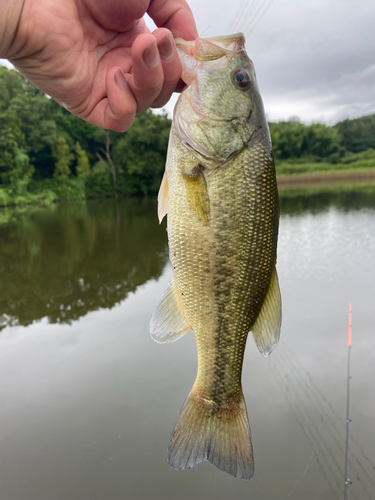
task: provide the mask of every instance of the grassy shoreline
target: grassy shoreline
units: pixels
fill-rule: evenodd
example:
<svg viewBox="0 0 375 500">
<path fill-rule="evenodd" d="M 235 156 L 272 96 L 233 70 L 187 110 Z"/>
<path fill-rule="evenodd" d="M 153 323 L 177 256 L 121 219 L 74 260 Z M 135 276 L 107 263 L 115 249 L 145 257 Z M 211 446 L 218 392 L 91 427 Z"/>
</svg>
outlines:
<svg viewBox="0 0 375 500">
<path fill-rule="evenodd" d="M 375 181 L 375 169 L 348 169 L 346 170 L 333 170 L 308 172 L 289 174 L 277 174 L 277 182 L 279 187 L 300 184 L 315 184 L 348 183 L 370 181 Z"/>
<path fill-rule="evenodd" d="M 293 164 L 289 163 L 277 164 L 276 170 L 278 187 L 281 192 L 290 189 L 307 189 L 312 188 L 323 189 L 335 186 L 341 186 L 357 184 L 375 183 L 375 163 L 371 168 L 364 168 L 360 165 L 350 164 L 338 165 L 337 168 L 332 168 L 332 164 L 319 163 L 313 164 Z M 73 178 L 61 184 L 51 179 L 40 181 L 32 181 L 20 189 L 9 186 L 0 187 L 0 209 L 15 206 L 21 207 L 32 206 L 46 206 L 57 202 L 78 200 L 83 201 L 93 198 L 101 198 L 89 192 L 83 180 Z"/>
</svg>

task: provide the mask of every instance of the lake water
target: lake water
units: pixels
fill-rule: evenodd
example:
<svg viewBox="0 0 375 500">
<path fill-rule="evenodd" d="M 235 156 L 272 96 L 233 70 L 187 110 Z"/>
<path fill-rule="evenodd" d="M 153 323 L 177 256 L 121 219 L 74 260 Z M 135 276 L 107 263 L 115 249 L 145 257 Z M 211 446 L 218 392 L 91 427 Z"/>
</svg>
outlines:
<svg viewBox="0 0 375 500">
<path fill-rule="evenodd" d="M 375 188 L 345 189 L 303 192 L 296 190 L 282 193 L 278 269 L 283 301 L 282 341 L 268 359 L 262 357 L 249 337 L 244 364 L 243 381 L 253 439 L 256 473 L 251 483 L 231 478 L 206 462 L 189 471 L 175 471 L 166 464 L 166 448 L 182 404 L 194 381 L 197 364 L 194 336 L 190 333 L 173 345 L 157 345 L 148 335 L 149 319 L 172 275 L 168 258 L 165 226 L 158 226 L 155 201 L 101 201 L 84 204 L 67 203 L 44 209 L 0 210 L 0 500 L 156 500 L 160 499 L 333 500 L 343 498 L 345 437 L 348 303 L 353 302 L 353 345 L 351 354 L 350 451 L 350 498 L 375 500 Z"/>
</svg>

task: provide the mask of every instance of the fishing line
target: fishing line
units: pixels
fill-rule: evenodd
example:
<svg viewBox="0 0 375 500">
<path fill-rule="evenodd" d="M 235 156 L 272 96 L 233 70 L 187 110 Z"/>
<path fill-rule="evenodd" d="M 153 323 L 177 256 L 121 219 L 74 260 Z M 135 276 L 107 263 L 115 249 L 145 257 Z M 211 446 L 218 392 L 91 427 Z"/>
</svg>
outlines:
<svg viewBox="0 0 375 500">
<path fill-rule="evenodd" d="M 301 397 L 299 391 L 296 391 L 296 399 L 298 400 L 301 407 L 303 409 L 302 414 L 304 414 L 306 420 L 310 425 L 314 434 L 315 439 L 319 442 L 320 439 L 321 443 L 321 447 L 325 450 L 325 454 L 328 454 L 333 464 L 336 468 L 336 472 L 337 474 L 336 479 L 340 476 L 341 468 L 337 460 L 335 455 L 332 451 L 331 447 L 327 446 L 327 441 L 321 432 L 323 428 L 324 418 L 320 419 L 320 423 L 319 427 L 314 419 L 310 417 L 310 412 L 305 403 Z M 293 381 L 288 374 L 288 378 L 292 387 Z M 333 467 L 330 468 L 333 469 Z"/>
<path fill-rule="evenodd" d="M 242 0 L 240 3 L 238 8 L 232 19 L 232 23 L 231 26 L 232 26 L 231 31 L 234 32 L 237 30 L 237 27 L 242 16 L 241 15 L 243 9 L 246 4 L 246 1 L 248 0 Z"/>
<path fill-rule="evenodd" d="M 315 453 L 315 446 L 314 446 L 310 457 L 306 465 L 305 470 L 300 478 L 296 481 L 294 486 L 287 497 L 285 498 L 290 498 L 293 493 L 297 487 L 301 482 L 306 474 L 309 468 L 310 463 L 314 457 Z"/>
<path fill-rule="evenodd" d="M 257 5 L 254 13 L 252 17 L 247 23 L 244 30 L 246 33 L 250 33 L 266 11 L 273 1 L 274 0 L 269 0 L 267 4 L 267 0 L 261 0 Z"/>
<path fill-rule="evenodd" d="M 296 398 L 297 398 L 305 411 L 306 415 L 307 413 L 306 419 L 310 424 L 313 428 L 317 428 L 317 434 L 324 443 L 326 443 L 326 440 L 319 431 L 320 427 L 321 429 L 324 422 L 325 412 L 326 414 L 324 407 L 322 412 L 317 408 L 315 403 L 312 400 L 311 396 L 309 392 L 304 385 L 300 383 L 299 377 L 294 377 L 292 373 L 289 376 L 288 370 L 284 367 L 286 372 L 285 377 L 287 377 L 290 382 L 290 386 L 292 390 L 294 390 Z M 313 408 L 316 412 L 318 416 L 321 423 L 318 428 L 315 420 L 310 417 L 310 408 Z M 279 353 L 280 354 L 279 358 L 290 371 L 291 367 L 289 361 L 285 362 L 285 358 L 283 356 L 282 348 Z M 293 387 L 294 383 L 301 386 L 304 393 L 309 404 L 307 404 L 301 399 L 300 394 L 302 394 L 301 389 Z M 331 455 L 333 454 L 329 451 L 333 462 L 337 460 Z M 338 471 L 340 468 L 337 463 Z"/>
<path fill-rule="evenodd" d="M 330 421 L 332 430 L 337 434 L 331 436 L 339 450 L 342 455 L 344 454 L 344 449 L 342 443 L 342 432 L 338 430 L 337 426 L 334 421 L 332 417 L 328 414 L 327 416 Z M 355 453 L 352 453 L 352 457 L 355 461 L 359 468 L 359 473 L 355 466 L 353 468 L 355 472 L 358 476 L 362 471 L 369 483 L 375 486 L 373 481 L 368 473 L 359 460 Z M 303 369 L 304 370 L 299 369 L 294 366 L 294 368 L 297 372 L 296 376 L 296 380 L 301 380 L 306 373 L 309 377 L 312 380 L 311 375 Z M 310 383 L 310 389 L 320 394 L 322 398 L 328 406 L 328 402 L 324 395 L 322 395 L 313 382 Z M 361 481 L 361 486 L 365 493 L 370 499 L 369 494 L 365 486 Z M 300 382 L 305 393 L 308 389 Z M 326 415 L 326 410 L 323 406 L 322 410 Z M 322 403 L 318 400 L 319 406 L 322 407 Z M 315 409 L 319 411 L 319 409 L 315 403 Z M 333 409 L 332 403 L 329 403 L 329 406 Z M 292 356 L 290 356 L 293 364 L 294 361 Z M 353 467 L 353 463 L 350 458 L 350 462 Z M 342 423 L 342 420 L 339 416 L 340 423 Z"/>
<path fill-rule="evenodd" d="M 333 468 L 329 460 L 328 460 L 326 452 L 317 438 L 315 432 L 310 428 L 311 426 L 308 418 L 301 409 L 302 404 L 296 394 L 297 391 L 290 391 L 288 386 L 285 382 L 285 374 L 281 373 L 279 367 L 273 362 L 270 363 L 271 368 L 281 385 L 286 397 L 290 404 L 303 433 L 313 449 L 316 448 L 320 452 L 316 454 L 317 463 L 331 490 L 335 493 L 335 497 L 337 498 L 337 487 L 332 481 L 336 480 L 337 485 L 340 487 L 340 481 L 337 476 L 337 472 Z"/>
<path fill-rule="evenodd" d="M 239 29 L 245 33 L 246 29 L 246 26 L 251 23 L 254 17 L 254 12 L 257 8 L 259 4 L 267 0 L 252 0 L 252 1 L 244 10 L 240 15 L 238 22 Z M 242 24 L 245 20 L 246 25 L 241 27 L 241 22 Z"/>
<path fill-rule="evenodd" d="M 315 455 L 320 470 L 322 474 L 325 478 L 328 485 L 335 493 L 337 488 L 331 483 L 330 477 L 327 473 L 327 469 L 329 469 L 330 465 L 325 455 L 324 451 L 322 451 L 320 445 L 311 437 L 307 427 L 304 422 L 304 417 L 299 410 L 298 405 L 289 394 L 288 388 L 282 384 L 282 387 L 285 393 L 285 397 L 290 404 L 295 415 L 295 417 L 303 433 L 313 449 L 318 448 L 319 453 Z M 282 376 L 278 371 L 276 367 L 275 366 L 271 367 L 277 379 L 281 380 Z"/>
<path fill-rule="evenodd" d="M 324 395 L 319 390 L 313 382 L 311 375 L 304 368 L 302 369 L 298 368 L 297 363 L 293 358 L 291 350 L 287 353 L 288 349 L 283 342 L 284 349 L 280 349 L 279 353 L 282 359 L 286 352 L 290 358 L 289 362 L 284 360 L 284 365 L 292 368 L 296 371 L 295 380 L 297 380 L 296 384 L 301 386 L 307 397 L 311 402 L 315 410 L 323 416 L 323 421 L 326 414 L 330 420 L 331 424 L 331 429 L 339 436 L 330 435 L 342 455 L 344 454 L 344 449 L 342 443 L 342 433 L 338 430 L 336 425 L 331 416 L 325 412 L 326 408 L 322 407 L 322 403 L 318 400 L 318 406 L 311 398 L 307 387 L 310 383 L 310 388 L 314 392 L 319 393 L 320 397 L 326 402 L 327 406 L 330 406 L 335 414 L 332 404 L 328 402 Z M 373 487 L 374 483 L 366 469 L 362 465 L 355 453 L 352 452 L 352 457 L 349 461 L 361 487 L 366 496 L 370 500 L 372 500 L 370 495 L 366 486 L 358 476 L 362 473 Z M 301 382 L 301 381 L 306 373 L 310 380 L 306 385 Z M 355 461 L 359 469 L 356 468 L 351 459 Z M 318 410 L 321 406 L 323 414 Z M 337 466 L 341 471 L 341 467 L 336 463 Z M 328 449 L 328 445 L 324 439 L 325 444 Z M 339 417 L 337 418 L 341 421 L 343 420 Z M 287 351 L 283 352 L 285 348 Z M 323 441 L 323 437 L 320 437 Z"/>
<path fill-rule="evenodd" d="M 363 489 L 367 492 L 367 490 L 364 486 L 358 474 L 359 473 L 355 471 L 355 466 L 353 466 L 353 464 L 352 460 L 355 460 L 356 464 L 360 468 L 360 472 L 362 471 L 366 478 L 373 487 L 374 487 L 374 482 L 371 478 L 371 477 L 357 457 L 351 458 L 353 457 L 349 458 L 349 464 L 356 474 L 356 478 Z M 353 451 L 352 453 L 351 451 L 351 455 L 354 455 Z"/>
<path fill-rule="evenodd" d="M 331 425 L 332 429 L 336 434 L 336 436 L 332 436 L 341 453 L 345 452 L 344 451 L 342 443 L 342 428 L 339 430 L 336 423 L 327 411 L 327 407 L 325 407 L 321 400 L 322 396 L 318 397 L 317 393 L 318 391 L 316 387 L 311 383 L 309 387 L 309 382 L 305 380 L 303 384 L 301 380 L 306 372 L 299 369 L 294 362 L 293 358 L 289 355 L 289 359 L 285 364 L 291 367 L 295 371 L 296 375 L 297 384 L 299 384 L 314 408 L 321 416 L 327 423 Z M 288 354 L 281 351 L 281 355 Z M 324 396 L 324 400 L 327 401 L 325 397 Z M 330 420 L 328 422 L 326 418 Z"/>
<path fill-rule="evenodd" d="M 332 438 L 335 442 L 341 453 L 344 454 L 344 448 L 342 442 L 342 431 L 344 430 L 341 417 L 337 414 L 332 404 L 319 389 L 313 380 L 311 375 L 300 363 L 289 347 L 283 342 L 283 349 L 279 351 L 282 354 L 287 354 L 291 361 L 290 366 L 292 366 L 296 372 L 296 380 L 301 380 L 304 376 L 308 376 L 307 386 L 309 385 L 317 402 L 314 408 L 320 407 L 329 420 L 332 429 L 336 435 L 332 435 Z M 375 488 L 375 482 L 361 463 L 357 453 L 352 451 L 349 461 L 352 467 L 353 465 L 352 461 L 353 459 L 359 468 L 358 470 L 353 471 L 358 474 L 362 472 L 371 485 Z M 375 469 L 375 465 L 371 461 L 365 454 L 357 443 L 355 444 L 360 451 L 367 459 L 372 469 Z M 325 409 L 320 399 L 329 407 L 330 411 L 327 415 L 327 409 Z M 340 424 L 340 430 L 338 429 L 338 425 L 330 413 L 335 417 Z M 300 383 L 306 392 L 307 389 L 301 381 Z M 361 482 L 361 486 L 365 489 L 365 488 Z M 352 438 L 351 441 L 355 442 Z"/>
<path fill-rule="evenodd" d="M 211 28 L 211 25 L 209 25 L 199 36 L 200 39 L 206 31 L 210 28 Z"/>
<path fill-rule="evenodd" d="M 264 16 L 268 10 L 269 8 L 272 4 L 274 0 L 270 0 L 269 2 L 252 26 L 249 29 L 248 34 L 249 34 L 253 31 L 255 27 Z"/>
<path fill-rule="evenodd" d="M 372 500 L 370 495 L 366 486 L 360 479 L 358 475 L 362 472 L 371 483 L 372 483 L 371 479 L 369 475 L 358 460 L 356 460 L 356 465 L 357 463 L 361 471 L 358 471 L 353 463 L 349 460 L 351 466 L 353 471 L 356 475 L 358 481 L 368 500 Z M 337 461 L 332 457 L 334 456 L 332 450 L 329 445 L 329 440 L 324 438 L 321 432 L 317 432 L 317 434 L 324 444 L 324 445 L 336 466 L 337 470 L 341 470 L 341 468 Z M 344 449 L 342 445 L 342 442 L 338 440 L 336 436 L 329 434 L 329 428 L 323 427 L 328 433 L 329 437 L 331 437 L 336 445 L 340 453 L 340 455 L 344 455 Z M 320 416 L 321 423 L 320 428 L 322 428 L 324 420 L 324 415 L 320 414 L 319 410 L 316 406 L 312 405 L 313 408 L 317 411 L 318 417 Z M 311 418 L 309 422 L 314 422 Z M 313 429 L 315 426 L 313 423 L 312 425 Z M 303 392 L 306 392 L 305 387 Z M 335 432 L 338 430 L 334 428 Z M 341 439 L 343 437 L 340 435 Z M 303 402 L 300 403 L 303 404 Z"/>
<path fill-rule="evenodd" d="M 250 12 L 253 7 L 259 0 L 252 0 L 252 2 L 246 7 L 247 0 L 242 0 L 242 1 L 235 16 L 235 21 L 233 25 L 233 31 L 237 31 L 240 29 L 240 25 L 244 18 L 246 18 L 247 13 Z"/>
</svg>

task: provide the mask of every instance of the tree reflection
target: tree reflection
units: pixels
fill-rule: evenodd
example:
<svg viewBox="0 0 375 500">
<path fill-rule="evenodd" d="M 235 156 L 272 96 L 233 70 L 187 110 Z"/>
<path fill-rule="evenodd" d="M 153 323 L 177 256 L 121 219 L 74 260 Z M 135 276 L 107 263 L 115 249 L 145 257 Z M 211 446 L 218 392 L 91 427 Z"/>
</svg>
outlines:
<svg viewBox="0 0 375 500">
<path fill-rule="evenodd" d="M 97 201 L 89 203 L 71 203 L 55 205 L 49 208 L 28 208 L 15 211 L 0 209 L 0 329 L 7 325 L 27 325 L 46 316 L 53 323 L 68 323 L 98 308 L 110 308 L 126 298 L 128 294 L 147 281 L 159 277 L 168 259 L 166 231 L 158 225 L 155 200 L 122 200 L 116 204 L 113 200 Z M 280 190 L 281 215 L 300 214 L 307 211 L 323 211 L 334 205 L 341 210 L 369 207 L 375 207 L 375 184 L 364 183 L 356 186 L 351 185 L 296 187 Z"/>
<path fill-rule="evenodd" d="M 298 186 L 282 186 L 279 189 L 280 205 L 280 211 L 282 215 L 298 215 L 308 211 L 313 213 L 324 211 L 333 206 L 339 209 L 346 210 L 352 210 L 375 207 L 375 182 L 363 182 L 361 183 L 314 184 L 310 184 L 306 183 Z"/>
<path fill-rule="evenodd" d="M 168 258 L 166 232 L 158 225 L 155 201 L 143 200 L 133 200 L 116 203 L 111 200 L 98 202 L 85 204 L 70 203 L 26 212 L 15 217 L 9 212 L 3 212 L 0 228 L 0 329 L 7 325 L 26 325 L 47 316 L 51 323 L 68 323 L 94 310 L 112 307 L 148 280 L 160 277 Z"/>
</svg>

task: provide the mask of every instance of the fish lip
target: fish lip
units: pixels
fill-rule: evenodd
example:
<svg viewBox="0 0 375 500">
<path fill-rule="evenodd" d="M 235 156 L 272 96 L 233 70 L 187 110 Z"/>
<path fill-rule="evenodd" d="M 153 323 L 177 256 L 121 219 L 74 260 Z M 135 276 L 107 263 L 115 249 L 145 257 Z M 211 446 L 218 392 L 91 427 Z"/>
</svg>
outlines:
<svg viewBox="0 0 375 500">
<path fill-rule="evenodd" d="M 213 44 L 231 51 L 232 52 L 236 52 L 240 50 L 244 49 L 245 43 L 245 35 L 241 32 L 233 34 L 207 38 L 205 40 Z"/>
<path fill-rule="evenodd" d="M 177 48 L 189 56 L 193 57 L 198 61 L 203 61 L 216 60 L 225 57 L 232 56 L 239 51 L 244 50 L 245 42 L 245 36 L 241 33 L 235 33 L 237 34 L 206 38 L 202 38 L 198 37 L 195 41 L 187 41 L 181 38 L 175 38 L 175 41 Z"/>
</svg>

